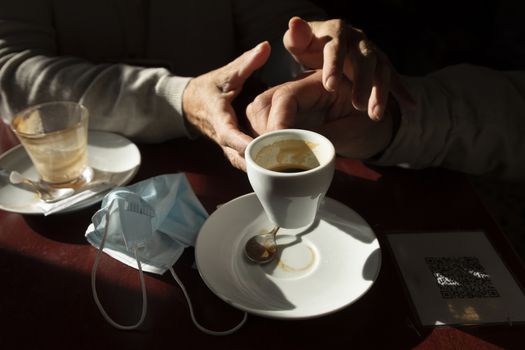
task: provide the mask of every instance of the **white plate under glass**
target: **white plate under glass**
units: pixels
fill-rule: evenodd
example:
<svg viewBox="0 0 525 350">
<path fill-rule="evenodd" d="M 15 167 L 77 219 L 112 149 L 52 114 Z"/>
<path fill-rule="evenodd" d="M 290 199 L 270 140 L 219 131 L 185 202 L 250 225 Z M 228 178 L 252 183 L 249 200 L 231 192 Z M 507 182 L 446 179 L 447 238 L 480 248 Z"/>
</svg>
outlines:
<svg viewBox="0 0 525 350">
<path fill-rule="evenodd" d="M 88 165 L 99 170 L 117 174 L 115 186 L 122 186 L 128 183 L 135 175 L 139 168 L 141 161 L 141 155 L 136 145 L 125 137 L 113 133 L 97 131 L 88 131 Z M 42 210 L 37 205 L 40 200 L 36 194 L 14 186 L 7 181 L 0 181 L 0 209 L 23 214 L 42 214 Z M 0 167 L 9 170 L 16 170 L 31 179 L 38 181 L 39 177 L 26 151 L 20 144 L 0 155 Z M 63 210 L 62 212 L 74 211 L 91 205 L 101 200 L 106 193 L 101 193 Z"/>
</svg>

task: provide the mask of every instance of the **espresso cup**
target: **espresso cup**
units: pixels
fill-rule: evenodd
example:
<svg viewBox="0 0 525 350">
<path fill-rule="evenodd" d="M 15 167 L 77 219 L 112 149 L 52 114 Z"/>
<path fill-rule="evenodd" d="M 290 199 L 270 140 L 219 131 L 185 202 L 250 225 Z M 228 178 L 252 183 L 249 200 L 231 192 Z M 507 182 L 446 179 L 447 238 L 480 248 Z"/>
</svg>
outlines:
<svg viewBox="0 0 525 350">
<path fill-rule="evenodd" d="M 325 137 L 312 131 L 296 129 L 286 129 L 267 133 L 256 138 L 249 144 L 245 152 L 248 178 L 254 191 L 270 221 L 283 228 L 299 228 L 309 226 L 314 222 L 319 207 L 331 183 L 335 167 L 335 150 L 333 144 Z"/>
<path fill-rule="evenodd" d="M 87 166 L 88 157 L 87 152 L 88 110 L 81 104 L 73 102 L 48 102 L 28 108 L 14 115 L 11 124 L 13 130 L 27 152 L 43 182 L 55 187 L 68 186 L 88 182 L 92 173 L 91 169 Z"/>
</svg>

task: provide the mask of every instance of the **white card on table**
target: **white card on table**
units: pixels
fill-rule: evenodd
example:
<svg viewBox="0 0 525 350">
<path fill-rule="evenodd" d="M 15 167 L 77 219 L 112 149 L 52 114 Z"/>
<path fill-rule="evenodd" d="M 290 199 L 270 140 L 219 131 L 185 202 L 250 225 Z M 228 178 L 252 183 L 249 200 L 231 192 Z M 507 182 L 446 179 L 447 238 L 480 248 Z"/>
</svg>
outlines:
<svg viewBox="0 0 525 350">
<path fill-rule="evenodd" d="M 468 325 L 525 322 L 525 295 L 483 232 L 435 232 L 431 233 L 404 233 L 388 234 L 387 238 L 392 250 L 422 326 L 447 325 Z"/>
</svg>

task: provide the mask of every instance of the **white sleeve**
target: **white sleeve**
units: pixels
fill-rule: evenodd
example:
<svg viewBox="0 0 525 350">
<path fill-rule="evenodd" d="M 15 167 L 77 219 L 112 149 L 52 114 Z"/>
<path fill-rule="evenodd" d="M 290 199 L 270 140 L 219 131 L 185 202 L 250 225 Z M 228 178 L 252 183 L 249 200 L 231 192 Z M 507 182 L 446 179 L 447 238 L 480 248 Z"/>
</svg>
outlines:
<svg viewBox="0 0 525 350">
<path fill-rule="evenodd" d="M 375 164 L 383 165 L 404 165 L 411 168 L 442 167 L 473 174 L 489 174 L 509 180 L 525 180 L 525 72 L 502 72 L 470 65 L 460 65 L 449 67 L 421 78 L 402 78 L 416 100 L 416 108 L 401 107 L 401 120 L 399 129 L 392 143 Z"/>
<path fill-rule="evenodd" d="M 121 64 L 94 64 L 80 58 L 60 56 L 56 46 L 54 29 L 51 23 L 50 9 L 46 7 L 47 1 L 32 1 L 34 7 L 25 11 L 14 2 L 0 6 L 0 110 L 4 121 L 9 123 L 9 116 L 27 106 L 51 100 L 61 100 L 78 101 L 86 105 L 90 112 L 90 128 L 118 132 L 139 141 L 148 142 L 159 142 L 167 139 L 186 135 L 181 104 L 183 91 L 189 79 L 171 75 L 168 70 L 161 68 L 144 68 Z"/>
</svg>

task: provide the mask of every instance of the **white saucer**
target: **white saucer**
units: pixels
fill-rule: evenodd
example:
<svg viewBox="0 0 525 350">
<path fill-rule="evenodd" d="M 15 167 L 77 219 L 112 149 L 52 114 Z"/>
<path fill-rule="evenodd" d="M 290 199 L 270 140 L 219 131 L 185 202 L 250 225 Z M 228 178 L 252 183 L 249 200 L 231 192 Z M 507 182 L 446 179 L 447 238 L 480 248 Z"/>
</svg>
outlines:
<svg viewBox="0 0 525 350">
<path fill-rule="evenodd" d="M 265 265 L 258 265 L 249 262 L 244 255 L 243 248 L 247 240 L 254 235 L 271 230 L 272 225 L 267 218 L 255 194 L 251 193 L 237 198 L 219 207 L 207 220 L 201 229 L 197 238 L 195 252 L 197 266 L 204 281 L 211 290 L 226 302 L 242 310 L 265 317 L 296 319 L 316 317 L 336 311 L 354 302 L 368 291 L 378 276 L 381 262 L 381 255 L 378 240 L 368 224 L 352 209 L 330 198 L 326 198 L 319 212 L 317 221 L 308 229 L 280 230 L 277 235 L 279 254 L 275 260 Z"/>
<path fill-rule="evenodd" d="M 89 131 L 88 138 L 88 164 L 92 167 L 104 171 L 119 173 L 116 186 L 126 185 L 135 175 L 141 163 L 141 157 L 137 146 L 125 137 L 112 133 L 96 131 Z M 42 214 L 42 210 L 36 206 L 40 201 L 37 195 L 14 186 L 7 182 L 0 181 L 0 209 L 23 214 Z M 38 175 L 26 151 L 21 145 L 17 145 L 0 156 L 0 167 L 9 170 L 15 170 L 34 180 L 38 180 Z M 91 205 L 101 200 L 106 193 L 101 193 L 64 210 L 62 212 L 74 211 Z"/>
</svg>

